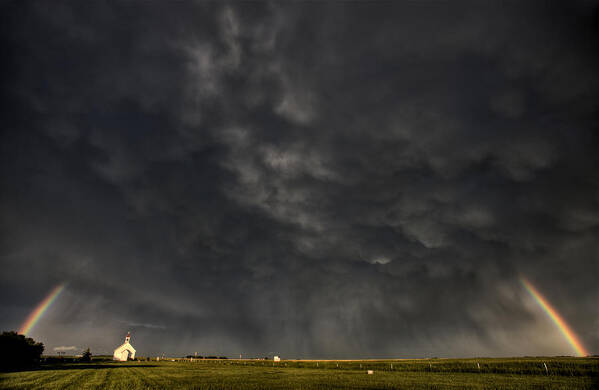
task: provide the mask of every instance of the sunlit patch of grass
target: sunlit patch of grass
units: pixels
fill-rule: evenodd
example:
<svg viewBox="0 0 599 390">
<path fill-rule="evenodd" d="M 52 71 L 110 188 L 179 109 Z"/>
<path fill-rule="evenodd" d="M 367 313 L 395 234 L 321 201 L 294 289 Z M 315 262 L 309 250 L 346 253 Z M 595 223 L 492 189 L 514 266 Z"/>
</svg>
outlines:
<svg viewBox="0 0 599 390">
<path fill-rule="evenodd" d="M 0 374 L 0 389 L 145 389 L 194 389 L 201 390 L 224 389 L 455 389 L 591 389 L 599 383 L 599 358 L 524 358 L 519 359 L 446 359 L 414 360 L 346 361 L 284 361 L 277 363 L 270 361 L 210 360 L 166 362 L 138 362 L 116 363 L 101 362 L 93 364 L 47 365 L 38 370 Z M 365 370 L 374 370 L 374 375 L 367 375 Z"/>
</svg>

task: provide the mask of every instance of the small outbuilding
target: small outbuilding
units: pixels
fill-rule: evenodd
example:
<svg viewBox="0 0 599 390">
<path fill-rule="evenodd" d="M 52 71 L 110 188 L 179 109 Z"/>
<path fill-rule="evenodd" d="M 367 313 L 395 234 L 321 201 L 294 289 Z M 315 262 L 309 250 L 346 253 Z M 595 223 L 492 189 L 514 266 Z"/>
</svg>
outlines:
<svg viewBox="0 0 599 390">
<path fill-rule="evenodd" d="M 279 356 L 274 356 L 274 362 L 280 362 L 280 360 L 281 360 Z"/>
<path fill-rule="evenodd" d="M 136 351 L 130 343 L 130 334 L 129 331 L 125 338 L 125 342 L 120 346 L 114 350 L 113 360 L 120 361 L 126 361 L 130 359 L 134 359 Z"/>
</svg>

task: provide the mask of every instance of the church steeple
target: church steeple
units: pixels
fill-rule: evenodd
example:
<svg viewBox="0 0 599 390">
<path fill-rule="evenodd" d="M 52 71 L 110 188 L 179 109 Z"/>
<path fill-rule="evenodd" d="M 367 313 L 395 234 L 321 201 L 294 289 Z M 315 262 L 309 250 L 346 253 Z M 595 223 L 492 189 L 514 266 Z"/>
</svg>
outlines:
<svg viewBox="0 0 599 390">
<path fill-rule="evenodd" d="M 136 351 L 130 343 L 130 332 L 128 332 L 125 338 L 124 343 L 114 350 L 113 359 L 117 361 L 124 361 L 131 360 L 135 359 L 135 355 Z"/>
</svg>

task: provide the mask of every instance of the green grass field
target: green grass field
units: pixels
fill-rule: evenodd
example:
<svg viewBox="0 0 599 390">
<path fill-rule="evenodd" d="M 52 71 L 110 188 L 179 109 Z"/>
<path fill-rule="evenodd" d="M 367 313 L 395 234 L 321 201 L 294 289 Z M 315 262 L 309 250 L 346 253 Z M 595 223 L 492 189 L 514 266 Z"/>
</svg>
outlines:
<svg viewBox="0 0 599 390">
<path fill-rule="evenodd" d="M 54 364 L 44 365 L 36 370 L 0 374 L 0 388 L 5 389 L 224 389 L 486 389 L 586 389 L 599 388 L 599 358 L 520 358 L 516 359 L 441 359 L 419 360 L 343 361 L 284 361 L 276 363 L 269 361 L 249 361 L 231 360 L 219 361 L 203 360 L 191 362 L 187 361 L 139 361 L 123 363 L 100 362 L 89 364 Z M 373 370 L 375 374 L 367 375 L 366 370 Z"/>
</svg>

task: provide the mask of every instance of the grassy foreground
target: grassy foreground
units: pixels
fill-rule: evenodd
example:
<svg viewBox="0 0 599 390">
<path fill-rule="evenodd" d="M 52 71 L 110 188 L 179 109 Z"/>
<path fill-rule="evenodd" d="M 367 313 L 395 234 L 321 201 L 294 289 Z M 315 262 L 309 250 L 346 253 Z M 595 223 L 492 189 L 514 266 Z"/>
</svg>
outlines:
<svg viewBox="0 0 599 390">
<path fill-rule="evenodd" d="M 599 358 L 524 358 L 520 359 L 442 359 L 420 360 L 344 361 L 290 361 L 274 362 L 229 360 L 223 361 L 159 361 L 117 363 L 103 362 L 88 364 L 58 364 L 46 365 L 37 370 L 0 374 L 0 389 L 218 389 L 450 389 L 586 389 L 599 388 Z M 375 370 L 373 375 L 367 375 L 367 369 Z"/>
</svg>

